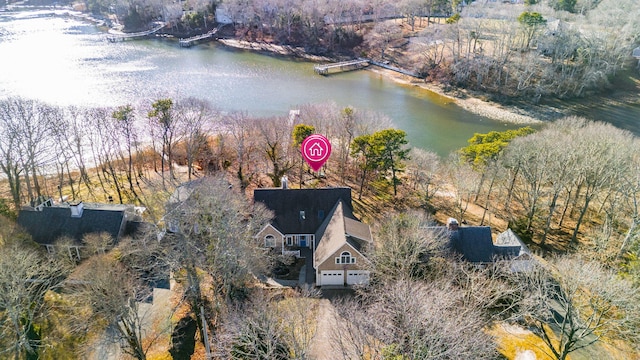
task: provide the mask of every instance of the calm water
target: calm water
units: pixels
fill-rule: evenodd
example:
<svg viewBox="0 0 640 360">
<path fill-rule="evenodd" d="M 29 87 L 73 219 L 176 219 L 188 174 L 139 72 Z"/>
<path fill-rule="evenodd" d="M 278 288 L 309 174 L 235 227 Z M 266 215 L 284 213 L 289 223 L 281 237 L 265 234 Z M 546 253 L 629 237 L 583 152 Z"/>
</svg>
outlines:
<svg viewBox="0 0 640 360">
<path fill-rule="evenodd" d="M 168 96 L 174 98 L 192 96 L 206 99 L 219 108 L 227 111 L 242 110 L 257 116 L 286 115 L 291 109 L 303 104 L 332 101 L 341 106 L 352 106 L 384 113 L 392 119 L 396 127 L 406 131 L 411 145 L 435 151 L 443 155 L 464 145 L 474 132 L 485 132 L 497 129 L 516 128 L 514 124 L 503 124 L 466 112 L 443 97 L 414 87 L 402 86 L 369 71 L 360 71 L 325 77 L 316 75 L 310 62 L 295 61 L 243 51 L 232 50 L 215 44 L 200 45 L 187 49 L 180 48 L 177 43 L 165 40 L 142 40 L 113 43 L 107 42 L 103 33 L 94 26 L 77 20 L 53 16 L 49 12 L 0 13 L 0 97 L 17 95 L 61 105 L 104 105 L 111 106 L 149 101 Z"/>
</svg>

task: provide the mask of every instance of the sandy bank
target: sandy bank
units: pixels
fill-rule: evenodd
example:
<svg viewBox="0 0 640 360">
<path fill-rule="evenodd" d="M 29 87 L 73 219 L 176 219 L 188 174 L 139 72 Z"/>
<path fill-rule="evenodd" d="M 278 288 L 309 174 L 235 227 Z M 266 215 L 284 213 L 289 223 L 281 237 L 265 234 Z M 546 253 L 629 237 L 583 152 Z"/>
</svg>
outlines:
<svg viewBox="0 0 640 360">
<path fill-rule="evenodd" d="M 484 101 L 483 100 L 465 95 L 464 97 L 456 96 L 444 90 L 442 86 L 434 83 L 427 83 L 418 79 L 408 77 L 408 76 L 399 74 L 389 70 L 374 67 L 369 67 L 370 70 L 388 77 L 401 84 L 416 86 L 448 98 L 464 109 L 475 114 L 499 121 L 520 124 L 532 124 L 541 123 L 547 120 L 546 116 L 541 114 L 538 116 L 528 114 L 524 114 L 522 110 L 515 107 L 506 107 L 497 103 Z"/>
<path fill-rule="evenodd" d="M 296 47 L 284 45 L 277 45 L 265 42 L 252 42 L 234 39 L 218 39 L 218 42 L 229 47 L 254 51 L 271 53 L 284 56 L 290 56 L 313 61 L 331 61 L 331 58 L 307 54 L 303 47 Z"/>
</svg>

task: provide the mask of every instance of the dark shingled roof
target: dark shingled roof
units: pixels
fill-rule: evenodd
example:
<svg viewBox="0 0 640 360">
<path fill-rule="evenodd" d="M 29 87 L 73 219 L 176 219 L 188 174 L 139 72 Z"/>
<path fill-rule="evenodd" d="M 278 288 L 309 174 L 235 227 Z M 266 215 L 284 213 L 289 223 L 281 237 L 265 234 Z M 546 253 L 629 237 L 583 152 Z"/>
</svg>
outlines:
<svg viewBox="0 0 640 360">
<path fill-rule="evenodd" d="M 67 206 L 61 206 L 43 207 L 41 211 L 33 209 L 21 209 L 18 216 L 18 224 L 21 226 L 32 236 L 33 240 L 41 244 L 52 244 L 59 238 L 63 236 L 67 236 L 73 239 L 80 245 L 83 235 L 91 233 L 107 232 L 117 241 L 124 232 L 127 219 L 127 215 L 124 206 L 109 205 L 102 208 L 93 208 L 86 206 L 83 211 L 81 217 L 71 217 L 71 209 Z"/>
<path fill-rule="evenodd" d="M 335 188 L 305 189 L 289 189 L 275 188 L 254 190 L 254 200 L 265 204 L 267 208 L 274 211 L 275 217 L 272 223 L 282 234 L 314 234 L 339 201 L 344 200 L 344 217 L 354 218 L 352 211 L 352 204 L 351 189 L 347 187 L 337 187 Z M 304 211 L 304 220 L 300 215 L 300 211 Z"/>
<path fill-rule="evenodd" d="M 494 250 L 495 256 L 507 259 L 511 259 L 521 255 L 525 253 L 530 253 L 527 247 L 515 233 L 511 229 L 507 229 L 504 233 L 499 234 L 494 245 Z"/>
<path fill-rule="evenodd" d="M 354 220 L 352 224 L 350 219 L 345 216 L 345 210 L 347 207 L 343 201 L 339 201 L 331 211 L 328 218 L 324 222 L 317 231 L 315 235 L 318 242 L 314 254 L 314 267 L 316 268 L 326 261 L 340 248 L 346 243 L 358 251 L 360 251 L 364 242 L 371 242 L 371 235 L 368 225 L 360 223 Z M 363 234 L 362 238 L 349 234 L 349 227 L 353 228 L 356 222 L 358 224 L 359 230 L 352 232 Z"/>
<path fill-rule="evenodd" d="M 450 238 L 454 249 L 463 256 L 464 259 L 471 262 L 493 262 L 494 249 L 491 232 L 491 228 L 486 226 L 473 226 L 471 227 L 459 227 L 457 231 L 451 231 Z"/>
</svg>

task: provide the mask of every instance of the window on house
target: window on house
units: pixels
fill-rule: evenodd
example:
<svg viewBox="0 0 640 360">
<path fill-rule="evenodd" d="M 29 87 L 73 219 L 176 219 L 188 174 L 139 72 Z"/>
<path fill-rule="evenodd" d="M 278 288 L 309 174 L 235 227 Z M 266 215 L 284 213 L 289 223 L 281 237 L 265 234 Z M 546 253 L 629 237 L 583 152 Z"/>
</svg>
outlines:
<svg viewBox="0 0 640 360">
<path fill-rule="evenodd" d="M 80 247 L 74 246 L 69 246 L 68 249 L 69 255 L 71 260 L 76 261 L 80 261 L 81 259 L 79 248 Z"/>
<path fill-rule="evenodd" d="M 286 242 L 287 246 L 292 246 L 293 244 L 293 237 L 291 236 L 287 236 L 286 238 Z"/>
<path fill-rule="evenodd" d="M 323 220 L 325 215 L 324 210 L 318 210 L 318 218 L 319 220 Z"/>
<path fill-rule="evenodd" d="M 351 256 L 351 254 L 350 253 L 345 251 L 345 252 L 342 253 L 341 256 L 336 258 L 336 264 L 355 264 L 356 262 L 356 258 Z"/>
<path fill-rule="evenodd" d="M 168 232 L 174 233 L 178 233 L 179 231 L 179 229 L 178 222 L 174 220 L 169 220 L 167 223 L 167 228 Z"/>
<path fill-rule="evenodd" d="M 299 212 L 300 220 L 305 220 L 306 218 L 305 211 L 301 211 Z"/>
<path fill-rule="evenodd" d="M 272 235 L 266 235 L 265 238 L 265 247 L 275 247 L 276 245 L 275 237 Z"/>
<path fill-rule="evenodd" d="M 45 246 L 48 254 L 51 255 L 55 254 L 55 250 L 54 245 L 48 244 L 47 244 Z"/>
</svg>

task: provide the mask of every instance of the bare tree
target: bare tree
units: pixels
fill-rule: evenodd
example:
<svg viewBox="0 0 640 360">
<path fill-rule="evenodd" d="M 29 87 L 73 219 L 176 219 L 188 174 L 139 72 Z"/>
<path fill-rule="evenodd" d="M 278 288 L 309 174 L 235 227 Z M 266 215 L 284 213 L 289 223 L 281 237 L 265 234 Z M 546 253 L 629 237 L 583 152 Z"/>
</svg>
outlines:
<svg viewBox="0 0 640 360">
<path fill-rule="evenodd" d="M 183 134 L 181 137 L 185 151 L 188 175 L 190 181 L 194 170 L 194 165 L 208 148 L 208 134 L 214 130 L 214 121 L 218 115 L 216 111 L 205 101 L 192 98 L 188 98 L 179 101 L 176 105 L 176 116 L 181 124 Z"/>
<path fill-rule="evenodd" d="M 136 188 L 138 175 L 134 168 L 134 156 L 137 152 L 138 140 L 139 136 L 138 131 L 135 126 L 135 115 L 133 107 L 126 105 L 118 108 L 114 111 L 111 116 L 114 123 L 114 132 L 112 135 L 118 146 L 118 157 L 124 169 L 129 189 L 134 199 L 141 201 L 140 197 Z M 133 184 L 135 180 L 136 185 Z"/>
<path fill-rule="evenodd" d="M 249 165 L 257 160 L 257 145 L 254 138 L 256 128 L 254 122 L 259 120 L 249 118 L 246 113 L 239 112 L 228 114 L 223 120 L 225 127 L 230 133 L 232 140 L 231 144 L 236 154 L 237 170 L 236 174 L 241 187 L 244 191 L 256 174 Z"/>
<path fill-rule="evenodd" d="M 367 251 L 367 256 L 371 263 L 372 271 L 376 278 L 385 279 L 401 279 L 424 278 L 429 273 L 431 264 L 430 262 L 433 257 L 442 255 L 448 243 L 447 233 L 440 227 L 433 227 L 434 222 L 427 216 L 414 212 L 402 214 L 393 214 L 384 219 L 375 229 L 376 239 L 375 246 Z"/>
<path fill-rule="evenodd" d="M 203 309 L 215 318 L 221 310 L 219 306 L 210 306 L 210 304 L 242 298 L 247 282 L 266 271 L 269 259 L 253 236 L 264 226 L 271 216 L 264 206 L 251 206 L 243 194 L 236 193 L 230 184 L 221 176 L 202 178 L 188 183 L 177 191 L 167 205 L 167 211 L 164 217 L 164 230 L 160 241 L 155 240 L 158 235 L 151 233 L 143 243 L 143 249 L 134 259 L 142 256 L 148 264 L 158 263 L 170 271 L 181 274 L 180 280 L 184 282 L 183 298 L 196 318 L 200 318 Z M 211 280 L 214 291 L 205 294 L 202 283 L 205 276 Z M 203 331 L 202 325 L 199 321 L 198 326 Z"/>
<path fill-rule="evenodd" d="M 221 342 L 227 345 L 219 350 L 221 358 L 240 359 L 268 359 L 281 360 L 290 359 L 290 351 L 284 338 L 285 324 L 279 317 L 276 310 L 276 305 L 271 303 L 263 296 L 255 296 L 255 300 L 244 309 L 237 309 L 230 317 L 226 338 Z"/>
<path fill-rule="evenodd" d="M 47 346 L 47 340 L 40 326 L 51 310 L 49 302 L 45 299 L 45 295 L 50 291 L 60 288 L 69 268 L 64 264 L 48 257 L 36 248 L 30 248 L 28 244 L 13 239 L 0 248 L 0 290 L 0 355 L 4 358 L 22 359 L 37 355 L 43 347 Z"/>
<path fill-rule="evenodd" d="M 417 148 L 412 148 L 409 154 L 409 159 L 407 168 L 407 172 L 413 183 L 413 189 L 417 191 L 418 187 L 424 194 L 425 203 L 428 203 L 438 190 L 440 190 L 443 184 L 439 178 L 440 168 L 441 168 L 440 159 L 438 155 L 432 152 Z"/>
<path fill-rule="evenodd" d="M 637 230 L 640 225 L 640 156 L 639 158 L 640 152 L 638 140 L 636 140 L 633 145 L 634 150 L 630 151 L 631 156 L 632 156 L 629 170 L 622 174 L 620 184 L 621 191 L 627 199 L 630 217 L 630 223 L 619 250 L 618 253 L 618 258 L 624 254 L 633 238 L 637 236 Z"/>
<path fill-rule="evenodd" d="M 173 171 L 173 147 L 179 137 L 179 123 L 175 116 L 174 104 L 173 100 L 168 98 L 157 100 L 151 104 L 152 109 L 146 114 L 150 121 L 151 129 L 151 137 L 159 137 L 161 141 L 161 173 L 163 181 L 163 186 L 166 186 L 164 173 L 165 169 L 165 163 L 167 161 L 171 180 L 174 178 Z"/>
<path fill-rule="evenodd" d="M 334 349 L 342 351 L 336 355 L 346 359 L 356 357 L 361 350 L 373 358 L 388 356 L 427 359 L 458 359 L 462 358 L 491 359 L 496 357 L 497 351 L 490 336 L 482 331 L 484 323 L 480 309 L 476 307 L 460 307 L 462 292 L 444 281 L 426 283 L 409 280 L 395 280 L 381 284 L 365 295 L 363 305 L 348 308 L 338 307 L 338 313 L 342 319 L 337 319 L 336 324 L 345 324 L 336 326 L 334 338 L 340 341 Z M 354 340 L 368 344 L 365 351 Z M 375 338 L 375 342 L 365 340 L 367 338 Z"/>
<path fill-rule="evenodd" d="M 513 273 L 513 282 L 522 288 L 521 298 L 519 302 L 521 318 L 544 342 L 547 347 L 547 355 L 556 359 L 566 359 L 568 355 L 575 351 L 592 345 L 606 338 L 624 339 L 638 345 L 638 334 L 633 330 L 640 319 L 640 313 L 636 307 L 640 295 L 637 289 L 614 272 L 593 261 L 585 260 L 576 255 L 553 258 L 553 268 L 543 268 L 539 266 L 526 272 Z"/>
<path fill-rule="evenodd" d="M 456 217 L 463 220 L 469 205 L 472 201 L 473 196 L 478 186 L 479 180 L 479 175 L 467 162 L 462 162 L 455 156 L 451 156 L 446 169 L 447 180 L 451 185 L 451 195 L 454 201 Z"/>
<path fill-rule="evenodd" d="M 20 165 L 26 186 L 29 200 L 31 201 L 42 195 L 43 191 L 39 177 L 42 173 L 44 167 L 51 162 L 54 154 L 49 150 L 47 139 L 50 132 L 50 116 L 54 108 L 35 101 L 21 98 L 9 98 L 2 102 L 3 126 L 6 126 L 6 130 L 15 140 L 14 144 L 20 156 L 15 159 Z M 14 170 L 13 175 L 15 179 Z"/>
<path fill-rule="evenodd" d="M 79 312 L 84 316 L 76 322 L 80 325 L 74 330 L 82 332 L 91 331 L 98 331 L 108 343 L 120 344 L 123 352 L 139 360 L 147 359 L 147 353 L 151 347 L 167 329 L 152 329 L 150 320 L 154 314 L 140 305 L 140 301 L 145 301 L 152 295 L 150 286 L 143 283 L 142 279 L 128 269 L 108 254 L 95 256 L 89 259 L 87 263 L 82 265 L 83 271 L 73 286 L 74 290 L 73 294 L 76 303 L 86 307 L 87 312 Z"/>
<path fill-rule="evenodd" d="M 14 208 L 19 208 L 22 204 L 21 184 L 20 177 L 23 170 L 20 159 L 17 142 L 19 141 L 19 134 L 12 130 L 13 114 L 13 109 L 11 105 L 12 100 L 4 100 L 0 102 L 0 153 L 2 157 L 0 161 L 0 166 L 7 179 L 11 195 Z"/>
<path fill-rule="evenodd" d="M 579 139 L 577 152 L 583 157 L 582 165 L 578 171 L 583 183 L 583 204 L 572 235 L 572 241 L 576 242 L 578 233 L 590 204 L 597 196 L 617 182 L 617 178 L 620 174 L 620 169 L 626 169 L 625 163 L 628 159 L 627 150 L 631 145 L 632 135 L 628 132 L 617 129 L 611 125 L 602 123 L 591 123 L 585 122 L 580 131 L 582 135 Z"/>
<path fill-rule="evenodd" d="M 292 124 L 288 124 L 287 119 L 277 118 L 272 118 L 264 119 L 257 124 L 261 135 L 261 139 L 264 143 L 266 157 L 272 167 L 272 172 L 268 174 L 272 181 L 275 188 L 281 186 L 281 177 L 294 167 L 295 162 L 292 157 L 290 149 L 291 145 Z"/>
<path fill-rule="evenodd" d="M 376 25 L 374 29 L 365 36 L 365 41 L 370 47 L 380 51 L 380 59 L 384 60 L 386 51 L 393 42 L 401 38 L 402 34 L 401 29 L 396 23 L 381 22 Z"/>
<path fill-rule="evenodd" d="M 127 184 L 126 170 L 128 169 L 126 158 L 123 154 L 126 150 L 120 147 L 121 140 L 119 137 L 120 131 L 118 127 L 123 125 L 113 116 L 132 116 L 124 113 L 116 114 L 123 109 L 114 111 L 113 109 L 105 108 L 95 108 L 90 110 L 89 119 L 92 126 L 98 130 L 94 136 L 97 142 L 91 141 L 92 150 L 98 170 L 97 174 L 104 192 L 108 201 L 113 201 L 111 194 L 114 187 L 119 203 L 123 204 L 127 198 L 126 190 Z"/>
<path fill-rule="evenodd" d="M 276 304 L 278 315 L 283 324 L 286 324 L 283 330 L 283 339 L 285 343 L 290 350 L 291 358 L 301 360 L 310 358 L 309 352 L 311 344 L 317 333 L 317 328 L 319 300 L 314 298 L 315 293 L 311 292 L 302 293 L 302 296 L 280 301 Z"/>
</svg>

